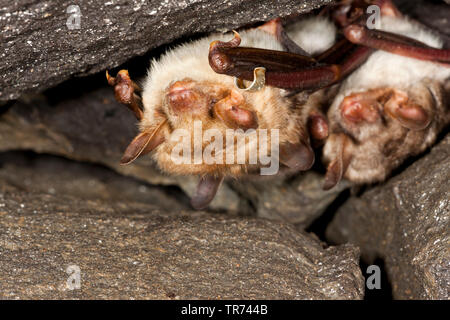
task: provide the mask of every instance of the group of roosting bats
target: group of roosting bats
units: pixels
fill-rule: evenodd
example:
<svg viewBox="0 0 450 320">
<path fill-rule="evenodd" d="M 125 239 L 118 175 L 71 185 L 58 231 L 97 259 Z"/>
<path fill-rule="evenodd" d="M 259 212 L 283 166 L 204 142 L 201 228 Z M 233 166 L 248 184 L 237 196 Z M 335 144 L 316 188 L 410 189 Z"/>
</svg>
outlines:
<svg viewBox="0 0 450 320">
<path fill-rule="evenodd" d="M 255 28 L 232 34 L 216 34 L 175 48 L 153 62 L 141 89 L 130 77 L 126 70 L 121 70 L 114 78 L 107 73 L 108 83 L 114 87 L 116 99 L 130 108 L 139 120 L 140 132 L 126 149 L 121 164 L 129 164 L 140 156 L 152 152 L 153 159 L 162 170 L 171 174 L 196 175 L 200 177 L 196 193 L 190 201 L 195 209 L 205 208 L 212 200 L 224 177 L 241 177 L 261 169 L 262 163 L 173 163 L 171 153 L 178 142 L 171 138 L 173 131 L 182 128 L 192 133 L 195 121 L 201 120 L 203 130 L 214 129 L 225 134 L 226 129 L 257 130 L 266 129 L 279 129 L 279 163 L 290 172 L 309 170 L 315 161 L 314 148 L 321 148 L 322 159 L 327 167 L 323 188 L 328 190 L 345 178 L 356 183 L 368 183 L 382 181 L 409 156 L 419 154 L 436 141 L 437 136 L 450 121 L 447 96 L 450 90 L 450 50 L 444 49 L 440 37 L 418 23 L 402 15 L 390 0 L 345 0 L 284 28 L 279 18 Z M 368 5 L 378 5 L 380 17 L 377 28 L 368 28 Z M 255 145 L 247 145 L 249 152 L 257 152 Z M 184 143 L 195 144 L 192 138 Z"/>
</svg>

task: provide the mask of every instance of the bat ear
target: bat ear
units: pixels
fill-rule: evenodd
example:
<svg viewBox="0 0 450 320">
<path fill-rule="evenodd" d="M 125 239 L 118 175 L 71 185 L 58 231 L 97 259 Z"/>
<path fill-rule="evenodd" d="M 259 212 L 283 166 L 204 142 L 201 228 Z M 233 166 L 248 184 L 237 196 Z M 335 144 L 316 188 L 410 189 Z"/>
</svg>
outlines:
<svg viewBox="0 0 450 320">
<path fill-rule="evenodd" d="M 315 157 L 314 152 L 308 144 L 300 142 L 301 143 L 294 144 L 288 143 L 280 147 L 280 162 L 290 168 L 301 171 L 305 171 L 311 168 L 314 163 Z"/>
<path fill-rule="evenodd" d="M 385 103 L 384 107 L 384 111 L 399 122 L 403 126 L 409 129 L 414 130 L 423 130 L 430 124 L 431 120 L 431 116 L 419 105 L 415 103 L 410 99 L 409 99 L 407 94 L 399 91 L 395 89 L 391 98 Z"/>
<path fill-rule="evenodd" d="M 335 135 L 331 135 L 331 139 L 335 139 L 336 143 L 336 156 L 327 167 L 327 171 L 325 176 L 325 180 L 323 186 L 323 190 L 328 190 L 332 188 L 338 184 L 344 176 L 348 168 L 351 161 L 351 155 L 348 149 L 346 148 L 349 142 L 349 138 L 344 134 L 339 134 Z"/>
<path fill-rule="evenodd" d="M 210 176 L 204 176 L 200 178 L 195 195 L 191 198 L 191 204 L 195 210 L 201 210 L 207 207 L 211 202 L 213 200 L 216 193 L 223 180 L 223 176 L 218 177 Z"/>
<path fill-rule="evenodd" d="M 220 119 L 228 126 L 231 128 L 251 129 L 250 128 L 256 129 L 258 126 L 258 122 L 255 113 L 251 111 L 241 107 L 245 102 L 244 98 L 241 93 L 234 89 L 232 89 L 229 95 L 216 103 L 213 108 L 214 114 Z"/>
<path fill-rule="evenodd" d="M 141 155 L 145 155 L 153 150 L 162 143 L 164 142 L 164 135 L 163 128 L 166 122 L 166 120 L 159 125 L 155 128 L 147 129 L 142 132 L 136 136 L 128 146 L 120 162 L 121 165 L 127 165 L 131 163 L 135 160 Z"/>
</svg>

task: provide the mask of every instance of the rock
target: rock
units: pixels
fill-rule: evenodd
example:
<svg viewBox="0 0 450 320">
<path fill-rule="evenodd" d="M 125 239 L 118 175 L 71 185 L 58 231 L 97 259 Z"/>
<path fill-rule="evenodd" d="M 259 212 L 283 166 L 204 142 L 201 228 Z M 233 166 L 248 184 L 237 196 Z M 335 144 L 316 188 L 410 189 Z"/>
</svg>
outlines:
<svg viewBox="0 0 450 320">
<path fill-rule="evenodd" d="M 70 194 L 47 194 L 40 191 L 23 190 L 10 184 L 0 174 L 0 299 L 217 299 L 362 299 L 364 292 L 364 281 L 358 265 L 359 254 L 357 248 L 351 245 L 324 248 L 322 244 L 309 234 L 298 232 L 289 224 L 261 219 L 235 218 L 224 215 L 182 210 L 163 211 L 150 204 L 136 201 L 123 202 L 100 199 L 82 199 Z M 68 283 L 77 286 L 76 275 L 79 269 L 80 289 L 70 290 Z"/>
<path fill-rule="evenodd" d="M 149 156 L 140 158 L 130 166 L 119 166 L 119 160 L 127 145 L 137 133 L 136 119 L 128 109 L 115 101 L 112 89 L 104 84 L 104 77 L 95 77 L 87 82 L 78 80 L 75 84 L 67 83 L 43 94 L 25 96 L 17 102 L 6 112 L 0 116 L 0 151 L 19 150 L 32 150 L 39 153 L 45 153 L 63 156 L 71 159 L 104 165 L 119 173 L 137 178 L 152 185 L 179 186 L 188 196 L 192 196 L 196 189 L 198 177 L 168 176 L 159 170 Z M 323 176 L 313 171 L 293 177 L 275 176 L 267 178 L 259 176 L 237 182 L 232 180 L 222 185 L 210 208 L 244 214 L 255 214 L 261 217 L 289 222 L 304 228 L 320 215 L 348 184 L 344 182 L 330 191 L 322 191 Z"/>
<path fill-rule="evenodd" d="M 131 203 L 135 206 L 141 204 L 148 208 L 170 211 L 189 209 L 189 200 L 183 192 L 175 187 L 154 186 L 139 180 L 123 176 L 101 166 L 67 160 L 63 158 L 46 155 L 38 155 L 21 152 L 0 153 L 0 179 L 20 190 L 27 192 L 35 192 L 49 194 L 57 196 L 67 195 L 86 200 L 97 200 L 127 204 Z"/>
<path fill-rule="evenodd" d="M 327 191 L 322 190 L 323 180 L 323 175 L 313 171 L 308 171 L 289 178 L 274 177 L 246 179 L 250 181 L 233 181 L 232 187 L 242 196 L 250 201 L 252 206 L 255 210 L 258 217 L 289 222 L 296 225 L 301 229 L 307 228 L 314 220 L 320 216 L 342 191 L 350 186 L 349 182 L 344 180 L 337 187 Z"/>
<path fill-rule="evenodd" d="M 91 82 L 60 86 L 54 90 L 42 95 L 25 96 L 0 116 L 0 151 L 19 150 L 31 150 L 38 153 L 47 153 L 66 157 L 74 160 L 94 163 L 106 166 L 122 174 L 134 177 L 153 185 L 178 185 L 190 196 L 194 193 L 198 178 L 193 176 L 185 177 L 164 175 L 156 166 L 150 157 L 143 157 L 129 166 L 119 166 L 119 161 L 127 145 L 137 133 L 136 120 L 129 110 L 114 100 L 113 91 L 103 83 L 95 80 Z M 224 184 L 220 189 L 210 208 L 221 210 L 237 211 L 241 203 L 238 196 Z"/>
<path fill-rule="evenodd" d="M 361 248 L 363 258 L 370 263 L 377 257 L 381 257 L 384 261 L 388 276 L 391 282 L 394 299 L 450 299 L 450 191 L 449 187 L 450 175 L 450 135 L 447 135 L 430 153 L 384 184 L 369 190 L 360 197 L 352 197 L 339 209 L 327 232 L 328 238 L 335 243 L 351 242 Z"/>
<path fill-rule="evenodd" d="M 331 2 L 331 0 L 281 0 L 275 2 L 271 0 L 249 1 L 229 0 L 220 2 L 208 0 L 165 1 L 130 1 L 114 0 L 101 2 L 92 0 L 80 0 L 75 2 L 70 0 L 59 1 L 57 5 L 51 0 L 20 0 L 4 3 L 0 11 L 0 20 L 1 40 L 0 48 L 2 63 L 0 67 L 0 101 L 15 99 L 26 92 L 33 92 L 54 86 L 71 77 L 92 74 L 108 68 L 116 67 L 133 57 L 142 55 L 152 49 L 180 38 L 190 36 L 196 33 L 206 33 L 218 30 L 229 30 L 256 22 L 308 11 Z"/>
</svg>

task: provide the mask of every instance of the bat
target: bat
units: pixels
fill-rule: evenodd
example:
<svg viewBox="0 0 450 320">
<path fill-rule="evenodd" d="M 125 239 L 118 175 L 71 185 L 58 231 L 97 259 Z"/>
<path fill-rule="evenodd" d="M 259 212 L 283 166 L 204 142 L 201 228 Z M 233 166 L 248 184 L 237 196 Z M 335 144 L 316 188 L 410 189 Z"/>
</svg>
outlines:
<svg viewBox="0 0 450 320">
<path fill-rule="evenodd" d="M 344 177 L 356 183 L 368 183 L 382 181 L 408 157 L 422 152 L 435 142 L 438 133 L 449 123 L 448 100 L 450 72 L 450 51 L 442 48 L 442 42 L 440 38 L 422 26 L 402 15 L 390 0 L 375 1 L 343 1 L 333 8 L 331 15 L 345 36 L 336 42 L 330 49 L 314 57 L 319 62 L 299 69 L 292 64 L 293 59 L 275 57 L 267 64 L 271 71 L 266 73 L 266 84 L 282 88 L 301 90 L 326 88 L 331 86 L 335 96 L 329 104 L 321 108 L 326 111 L 328 122 L 322 126 L 325 143 L 323 150 L 323 160 L 328 165 L 323 189 L 331 189 Z M 250 80 L 249 70 L 260 63 L 241 58 L 242 53 L 234 43 L 224 48 L 218 47 L 210 51 L 210 57 L 220 56 L 219 63 L 212 59 L 211 63 L 214 71 Z M 381 12 L 380 25 L 375 31 L 366 27 L 367 7 L 375 3 Z M 278 63 L 288 66 L 287 70 L 279 71 Z M 310 129 L 310 136 L 314 138 L 314 131 Z"/>
<path fill-rule="evenodd" d="M 448 62 L 448 51 L 431 49 L 420 42 L 387 33 L 381 37 L 382 41 L 366 41 L 379 36 L 370 30 L 363 40 L 351 38 L 364 15 L 359 12 L 368 5 L 357 0 L 356 4 L 344 4 L 332 10 L 335 23 L 325 17 L 311 17 L 284 29 L 279 19 L 271 21 L 256 29 L 245 30 L 228 41 L 230 34 L 216 34 L 175 48 L 153 62 L 142 88 L 132 81 L 127 71 L 121 70 L 114 78 L 107 73 L 108 83 L 114 87 L 116 99 L 130 108 L 139 120 L 140 132 L 125 151 L 121 164 L 129 164 L 142 155 L 150 153 L 159 167 L 169 174 L 196 175 L 200 177 L 196 193 L 191 201 L 193 208 L 202 209 L 208 205 L 225 177 L 238 178 L 268 167 L 267 157 L 251 158 L 265 148 L 266 154 L 276 155 L 270 162 L 278 162 L 294 172 L 308 170 L 314 162 L 314 152 L 311 146 L 324 144 L 323 158 L 328 165 L 324 188 L 331 188 L 343 177 L 359 182 L 370 182 L 381 176 L 371 175 L 357 166 L 368 160 L 352 145 L 374 144 L 383 152 L 385 145 L 374 137 L 356 137 L 343 125 L 342 109 L 358 115 L 366 112 L 353 111 L 354 107 L 341 107 L 340 99 L 362 101 L 357 93 L 347 89 L 355 86 L 358 72 L 369 66 L 378 50 L 394 50 L 399 42 L 403 44 L 402 51 L 395 54 L 407 54 L 419 47 L 424 59 L 434 61 L 420 62 L 435 66 L 434 60 L 444 65 Z M 388 119 L 402 130 L 418 132 L 428 146 L 444 122 L 443 108 L 434 106 L 436 97 L 432 95 L 427 106 L 422 106 L 424 118 L 430 111 L 430 120 L 422 120 L 420 111 L 405 113 L 414 115 L 412 120 L 417 126 L 412 129 L 404 126 L 410 119 L 385 100 L 380 102 L 380 127 L 385 124 L 385 113 L 393 117 Z M 383 96 L 399 101 L 412 92 L 398 89 L 390 97 L 387 92 Z M 408 144 L 397 157 L 398 161 L 420 149 Z M 367 84 L 363 100 L 381 88 Z M 387 1 L 383 1 L 384 15 L 392 15 L 393 6 Z M 241 161 L 226 161 L 229 154 L 241 156 Z M 338 39 L 337 25 L 343 28 L 345 37 Z M 433 78 L 436 88 L 440 88 L 443 78 Z M 216 161 L 203 161 L 203 154 L 211 155 Z M 387 173 L 394 166 L 381 163 Z M 198 133 L 199 123 L 201 132 L 208 132 L 208 137 Z M 434 132 L 428 139 L 424 131 Z M 444 56 L 443 61 L 435 58 L 440 54 Z M 354 178 L 353 171 L 364 179 Z M 263 136 L 267 131 L 277 135 Z M 397 130 L 390 127 L 388 132 Z M 419 80 L 411 79 L 414 84 Z"/>
<path fill-rule="evenodd" d="M 336 185 L 343 177 L 357 183 L 369 183 L 382 181 L 408 157 L 421 153 L 435 142 L 438 134 L 450 121 L 448 93 L 450 89 L 450 79 L 449 50 L 441 50 L 442 42 L 440 38 L 417 23 L 402 15 L 392 3 L 384 1 L 384 5 L 388 7 L 382 15 L 380 28 L 370 33 L 365 28 L 355 25 L 344 29 L 352 42 L 374 46 L 379 49 L 370 56 L 366 62 L 341 83 L 338 92 L 327 113 L 330 127 L 330 133 L 323 150 L 323 159 L 328 165 L 324 188 L 329 189 Z M 394 33 L 400 36 L 390 43 L 390 35 Z"/>
<path fill-rule="evenodd" d="M 130 77 L 126 70 L 121 70 L 114 78 L 107 73 L 108 83 L 114 87 L 116 99 L 129 107 L 135 114 L 139 122 L 140 134 L 129 144 L 120 163 L 129 164 L 139 157 L 152 151 L 152 156 L 161 170 L 170 174 L 187 175 L 196 175 L 200 177 L 196 194 L 191 201 L 194 208 L 200 209 L 206 207 L 213 198 L 224 177 L 238 177 L 258 171 L 263 164 L 258 161 L 252 165 L 250 155 L 259 153 L 258 146 L 247 132 L 275 129 L 279 130 L 279 160 L 282 165 L 294 171 L 308 170 L 314 162 L 314 153 L 311 147 L 306 127 L 308 115 L 302 107 L 305 102 L 286 95 L 285 90 L 270 86 L 254 92 L 237 88 L 231 76 L 218 74 L 211 69 L 208 58 L 210 43 L 229 38 L 229 34 L 215 34 L 206 38 L 180 46 L 166 53 L 158 60 L 154 60 L 141 89 Z M 192 161 L 188 163 L 175 163 L 171 158 L 174 149 L 180 146 L 180 140 L 172 139 L 175 131 L 181 129 L 191 134 L 184 142 L 187 150 L 193 150 L 195 142 L 194 135 L 195 121 L 201 121 L 203 130 L 214 129 L 222 133 L 222 137 L 226 137 L 226 130 L 233 129 L 235 140 L 245 136 L 245 158 L 243 163 L 237 163 L 207 164 L 203 162 L 197 164 Z M 242 31 L 240 35 L 245 45 L 278 52 L 283 49 L 282 44 L 272 34 L 260 28 Z M 321 19 L 320 26 L 334 29 L 333 24 L 325 19 Z M 317 126 L 326 121 L 323 115 L 315 115 Z M 335 40 L 333 35 L 333 39 L 324 39 L 327 43 L 321 47 L 327 46 Z M 202 152 L 206 149 L 208 142 L 201 145 Z"/>
</svg>

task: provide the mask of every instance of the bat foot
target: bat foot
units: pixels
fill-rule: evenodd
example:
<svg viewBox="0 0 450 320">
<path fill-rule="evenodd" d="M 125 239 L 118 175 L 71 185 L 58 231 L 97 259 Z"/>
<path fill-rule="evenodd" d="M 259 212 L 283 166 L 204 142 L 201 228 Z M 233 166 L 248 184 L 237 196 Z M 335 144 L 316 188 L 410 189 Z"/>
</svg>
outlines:
<svg viewBox="0 0 450 320">
<path fill-rule="evenodd" d="M 115 97 L 117 101 L 125 105 L 133 111 L 137 119 L 140 120 L 143 118 L 143 112 L 141 106 L 141 98 L 134 92 L 140 92 L 141 90 L 139 86 L 134 82 L 131 79 L 127 70 L 120 70 L 115 77 L 110 76 L 107 70 L 106 75 L 107 81 L 110 86 L 114 87 Z"/>
</svg>

